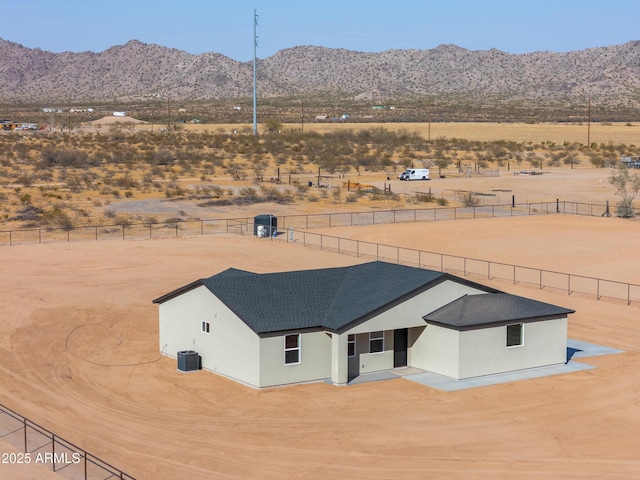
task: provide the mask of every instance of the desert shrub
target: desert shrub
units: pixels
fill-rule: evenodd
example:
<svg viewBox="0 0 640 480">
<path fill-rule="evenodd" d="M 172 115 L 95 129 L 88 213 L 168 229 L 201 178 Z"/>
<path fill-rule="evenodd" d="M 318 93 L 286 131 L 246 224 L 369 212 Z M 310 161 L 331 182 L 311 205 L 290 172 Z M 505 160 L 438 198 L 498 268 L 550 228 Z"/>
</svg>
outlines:
<svg viewBox="0 0 640 480">
<path fill-rule="evenodd" d="M 169 184 L 168 184 L 165 189 L 165 197 L 167 198 L 180 197 L 185 196 L 186 192 L 182 187 L 177 184 L 173 182 Z"/>
<path fill-rule="evenodd" d="M 623 198 L 616 206 L 617 215 L 624 218 L 632 218 L 635 214 L 633 204 L 634 199 L 640 190 L 640 174 L 636 173 L 630 175 L 628 167 L 621 167 L 612 172 L 609 178 L 609 183 L 613 185 L 616 195 Z"/>
<path fill-rule="evenodd" d="M 238 181 L 242 181 L 246 179 L 247 178 L 247 174 L 242 170 L 238 169 L 233 169 L 233 179 Z"/>
<path fill-rule="evenodd" d="M 114 224 L 124 227 L 128 227 L 132 224 L 131 220 L 128 215 L 120 214 L 122 215 L 117 215 L 115 218 Z"/>
<path fill-rule="evenodd" d="M 480 199 L 472 192 L 465 192 L 459 194 L 459 198 L 465 207 L 471 207 L 478 206 L 480 203 Z"/>
<path fill-rule="evenodd" d="M 82 179 L 79 175 L 65 175 L 64 179 L 66 184 L 70 191 L 76 193 L 82 191 L 84 183 Z"/>
<path fill-rule="evenodd" d="M 14 220 L 28 222 L 40 222 L 43 210 L 30 204 L 23 207 L 16 212 L 16 215 L 11 219 Z"/>
<path fill-rule="evenodd" d="M 24 192 L 25 193 L 20 193 L 18 194 L 18 198 L 21 204 L 26 205 L 31 204 L 32 198 L 31 194 Z"/>
<path fill-rule="evenodd" d="M 294 195 L 293 191 L 289 190 L 280 190 L 274 187 L 267 187 L 263 186 L 260 190 L 263 197 L 263 201 L 268 202 L 273 202 L 281 204 L 288 204 L 293 203 L 294 199 Z"/>
<path fill-rule="evenodd" d="M 115 124 L 109 127 L 109 140 L 116 142 L 120 142 L 126 140 L 126 136 L 120 124 Z"/>
<path fill-rule="evenodd" d="M 44 168 L 54 166 L 66 166 L 79 168 L 99 165 L 95 157 L 90 157 L 84 150 L 60 149 L 55 149 L 50 147 L 46 147 L 41 152 L 41 160 L 38 167 Z"/>
<path fill-rule="evenodd" d="M 32 185 L 33 181 L 33 177 L 27 174 L 22 174 L 16 178 L 15 182 L 21 184 L 25 187 L 29 187 Z"/>
<path fill-rule="evenodd" d="M 175 156 L 172 152 L 165 149 L 159 149 L 161 150 L 154 151 L 151 156 L 152 156 L 152 161 L 153 165 L 172 165 L 175 161 Z"/>
<path fill-rule="evenodd" d="M 67 214 L 66 213 L 62 213 L 57 216 L 55 221 L 58 227 L 64 230 L 69 231 L 74 229 L 75 228 L 75 224 L 71 217 Z"/>
<path fill-rule="evenodd" d="M 624 218 L 631 218 L 635 216 L 635 211 L 633 205 L 632 200 L 628 199 L 624 199 L 616 204 L 616 213 L 619 217 Z"/>
<path fill-rule="evenodd" d="M 573 154 L 569 154 L 563 159 L 563 163 L 566 165 L 578 165 L 580 164 L 580 160 Z"/>
<path fill-rule="evenodd" d="M 258 192 L 255 188 L 246 187 L 239 190 L 238 194 L 239 202 L 248 204 L 253 203 L 257 203 L 260 199 Z"/>
<path fill-rule="evenodd" d="M 104 181 L 106 183 L 117 187 L 130 189 L 138 187 L 138 182 L 129 175 L 118 177 L 114 177 L 110 179 L 105 178 Z"/>
<path fill-rule="evenodd" d="M 75 226 L 72 219 L 64 209 L 67 206 L 63 204 L 55 204 L 51 209 L 43 211 L 40 216 L 42 223 L 48 226 L 53 227 L 61 228 L 65 230 L 72 230 Z"/>
<path fill-rule="evenodd" d="M 416 203 L 426 203 L 435 202 L 435 200 L 434 196 L 430 193 L 423 193 L 417 192 L 413 197 L 413 201 Z"/>
</svg>

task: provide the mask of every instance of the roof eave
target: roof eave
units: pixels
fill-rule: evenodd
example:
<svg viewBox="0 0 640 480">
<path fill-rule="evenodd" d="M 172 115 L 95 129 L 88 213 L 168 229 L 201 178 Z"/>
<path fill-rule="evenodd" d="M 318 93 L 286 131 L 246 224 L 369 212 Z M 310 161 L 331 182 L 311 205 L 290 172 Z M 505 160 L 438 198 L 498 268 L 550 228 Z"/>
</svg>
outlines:
<svg viewBox="0 0 640 480">
<path fill-rule="evenodd" d="M 423 317 L 426 323 L 429 324 L 460 331 L 476 330 L 479 329 L 490 328 L 503 326 L 515 323 L 530 323 L 549 320 L 565 318 L 570 314 L 576 312 L 572 310 L 568 310 L 565 312 L 561 312 L 554 314 L 530 317 L 521 317 L 502 320 L 485 323 L 480 323 L 468 325 L 454 325 L 436 321 Z"/>
<path fill-rule="evenodd" d="M 152 303 L 156 304 L 160 304 L 165 302 L 180 295 L 196 288 L 199 286 L 203 286 L 202 279 L 199 279 L 172 291 L 153 300 L 152 299 Z"/>
<path fill-rule="evenodd" d="M 323 325 L 325 330 L 337 333 L 341 333 L 376 316 L 396 306 L 417 295 L 426 291 L 447 280 L 454 278 L 448 274 L 444 273 L 433 280 L 399 297 L 385 304 L 380 306 L 374 310 L 370 311 L 363 315 L 350 321 L 336 327 L 335 326 Z"/>
</svg>

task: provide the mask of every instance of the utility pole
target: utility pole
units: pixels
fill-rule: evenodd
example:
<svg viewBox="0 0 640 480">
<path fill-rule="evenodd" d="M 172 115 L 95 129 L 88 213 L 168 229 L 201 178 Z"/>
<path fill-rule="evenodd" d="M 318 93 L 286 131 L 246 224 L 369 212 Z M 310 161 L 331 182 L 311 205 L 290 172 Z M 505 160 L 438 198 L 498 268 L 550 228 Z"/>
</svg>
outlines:
<svg viewBox="0 0 640 480">
<path fill-rule="evenodd" d="M 253 59 L 253 135 L 256 136 L 257 134 L 257 99 L 256 101 L 257 93 L 256 66 L 257 62 L 256 55 L 257 46 L 258 42 L 257 29 L 258 19 L 257 10 L 254 8 L 253 34 L 254 32 Z"/>
<path fill-rule="evenodd" d="M 432 140 L 431 139 L 431 116 L 429 99 L 427 96 L 427 107 L 428 127 L 428 141 Z"/>
<path fill-rule="evenodd" d="M 304 98 L 302 98 L 301 101 L 301 133 L 304 133 Z"/>
<path fill-rule="evenodd" d="M 588 137 L 587 142 L 587 146 L 589 149 L 591 144 L 590 141 L 590 134 L 591 114 L 591 100 L 590 95 L 589 93 L 588 102 L 588 129 L 587 135 Z"/>
</svg>

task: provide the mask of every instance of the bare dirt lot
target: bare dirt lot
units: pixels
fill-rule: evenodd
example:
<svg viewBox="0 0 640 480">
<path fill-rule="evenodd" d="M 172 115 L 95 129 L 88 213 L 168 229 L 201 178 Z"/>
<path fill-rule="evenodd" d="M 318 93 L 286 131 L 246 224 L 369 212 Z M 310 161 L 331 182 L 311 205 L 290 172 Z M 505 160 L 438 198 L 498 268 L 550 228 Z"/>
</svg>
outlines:
<svg viewBox="0 0 640 480">
<path fill-rule="evenodd" d="M 150 301 L 174 288 L 230 267 L 265 272 L 347 265 L 371 260 L 253 237 L 212 236 L 153 240 L 111 240 L 0 246 L 0 402 L 139 479 L 349 478 L 530 479 L 584 478 L 633 479 L 640 477 L 640 402 L 637 393 L 640 382 L 640 328 L 637 302 L 630 305 L 501 281 L 479 280 L 498 289 L 575 309 L 569 321 L 569 337 L 619 349 L 625 353 L 583 360 L 596 368 L 570 374 L 447 393 L 400 379 L 340 387 L 320 383 L 257 391 L 207 372 L 178 373 L 175 360 L 159 356 L 157 307 Z M 639 284 L 636 246 L 640 225 L 636 220 L 556 215 L 518 218 L 497 218 L 313 230 L 332 235 L 629 282 Z M 515 175 L 511 170 L 495 177 L 437 178 L 429 182 L 391 182 L 393 191 L 405 196 L 432 189 L 434 195 L 448 197 L 460 190 L 483 193 L 483 202 L 529 202 L 563 200 L 600 203 L 617 201 L 607 180 L 611 170 L 555 168 L 540 175 Z M 268 212 L 285 215 L 331 210 L 339 211 L 397 208 L 388 204 L 332 204 L 330 200 L 322 204 L 290 205 L 266 204 L 204 211 L 199 217 L 242 217 Z M 47 473 L 27 466 L 0 464 L 0 478 L 42 479 Z M 185 209 L 191 208 L 156 199 L 148 203 L 121 206 L 124 210 Z M 0 452 L 16 451 L 0 439 Z"/>
<path fill-rule="evenodd" d="M 443 392 L 399 379 L 338 388 L 323 383 L 257 391 L 204 371 L 185 374 L 177 372 L 175 360 L 159 357 L 157 309 L 150 300 L 190 281 L 232 267 L 262 272 L 346 265 L 370 260 L 251 237 L 203 237 L 161 240 L 80 242 L 0 247 L 1 273 L 0 402 L 136 477 L 146 479 L 199 478 L 396 478 L 491 479 L 588 478 L 629 479 L 639 477 L 640 403 L 637 394 L 640 376 L 638 307 L 561 294 L 506 282 L 486 282 L 497 288 L 575 309 L 569 323 L 569 337 L 620 349 L 627 353 L 586 359 L 596 369 L 457 392 Z M 614 218 L 549 216 L 361 227 L 331 233 L 422 248 L 588 273 L 637 283 L 635 245 L 639 224 Z M 0 478 L 10 478 L 16 470 L 28 478 L 27 470 L 0 465 Z"/>
</svg>

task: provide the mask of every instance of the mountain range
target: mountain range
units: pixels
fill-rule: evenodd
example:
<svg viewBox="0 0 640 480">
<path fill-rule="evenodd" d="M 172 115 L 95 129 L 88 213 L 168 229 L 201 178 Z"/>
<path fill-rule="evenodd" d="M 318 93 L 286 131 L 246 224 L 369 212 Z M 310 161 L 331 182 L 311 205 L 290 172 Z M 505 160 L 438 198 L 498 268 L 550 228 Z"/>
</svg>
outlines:
<svg viewBox="0 0 640 480">
<path fill-rule="evenodd" d="M 393 50 L 371 53 L 311 46 L 287 48 L 257 62 L 258 96 L 262 98 L 311 97 L 337 98 L 376 103 L 397 99 L 418 99 L 428 97 L 491 98 L 507 101 L 584 101 L 588 98 L 597 98 L 601 104 L 635 109 L 640 102 L 640 41 L 632 41 L 621 45 L 593 48 L 565 53 L 541 52 L 513 54 L 494 49 L 472 51 L 453 45 L 443 45 L 427 50 Z M 253 89 L 252 62 L 239 62 L 217 53 L 191 54 L 175 49 L 133 40 L 101 52 L 55 53 L 26 47 L 0 38 L 0 101 L 6 104 L 46 102 L 125 102 L 167 98 L 186 101 L 251 98 Z"/>
</svg>

